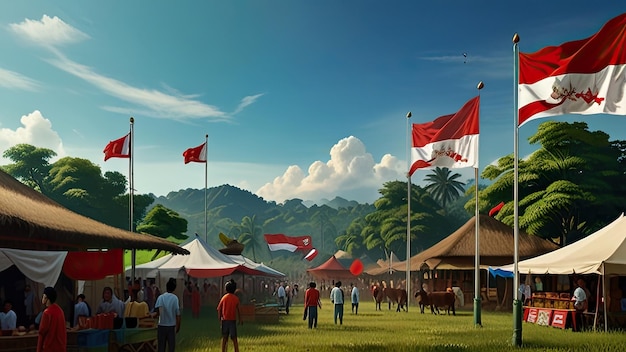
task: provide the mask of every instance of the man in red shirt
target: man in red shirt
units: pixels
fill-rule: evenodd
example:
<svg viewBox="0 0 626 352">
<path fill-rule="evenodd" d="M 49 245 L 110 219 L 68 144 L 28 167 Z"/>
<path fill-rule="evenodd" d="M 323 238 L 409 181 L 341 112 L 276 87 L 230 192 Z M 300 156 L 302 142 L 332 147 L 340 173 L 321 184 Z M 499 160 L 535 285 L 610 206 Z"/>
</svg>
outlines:
<svg viewBox="0 0 626 352">
<path fill-rule="evenodd" d="M 317 326 L 317 321 L 318 315 L 317 308 L 322 308 L 320 298 L 320 294 L 316 287 L 316 282 L 309 282 L 309 288 L 305 291 L 304 304 L 305 307 L 303 319 L 306 319 L 308 315 L 308 326 L 310 329 Z"/>
<path fill-rule="evenodd" d="M 232 339 L 235 352 L 239 352 L 236 323 L 238 319 L 241 326 L 242 322 L 239 307 L 240 300 L 234 293 L 236 289 L 236 285 L 235 281 L 231 279 L 231 280 L 227 282 L 225 288 L 227 293 L 222 297 L 217 307 L 218 315 L 221 323 L 222 341 L 222 352 L 227 352 L 228 335 Z"/>
<path fill-rule="evenodd" d="M 55 303 L 57 296 L 56 290 L 52 287 L 45 287 L 42 298 L 42 304 L 46 307 L 43 313 L 40 323 L 38 333 L 38 337 L 37 352 L 62 352 L 66 351 L 67 341 L 67 333 L 64 313 L 60 306 Z"/>
</svg>

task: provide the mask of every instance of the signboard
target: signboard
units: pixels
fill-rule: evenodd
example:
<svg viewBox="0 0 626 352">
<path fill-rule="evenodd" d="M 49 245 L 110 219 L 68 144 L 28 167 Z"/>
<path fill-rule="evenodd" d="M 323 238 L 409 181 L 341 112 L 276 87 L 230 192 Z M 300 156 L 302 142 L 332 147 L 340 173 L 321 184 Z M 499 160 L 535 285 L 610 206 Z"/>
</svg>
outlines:
<svg viewBox="0 0 626 352">
<path fill-rule="evenodd" d="M 554 310 L 553 315 L 551 326 L 556 327 L 563 329 L 565 329 L 567 324 L 567 320 L 569 313 L 569 311 L 565 310 Z"/>
</svg>

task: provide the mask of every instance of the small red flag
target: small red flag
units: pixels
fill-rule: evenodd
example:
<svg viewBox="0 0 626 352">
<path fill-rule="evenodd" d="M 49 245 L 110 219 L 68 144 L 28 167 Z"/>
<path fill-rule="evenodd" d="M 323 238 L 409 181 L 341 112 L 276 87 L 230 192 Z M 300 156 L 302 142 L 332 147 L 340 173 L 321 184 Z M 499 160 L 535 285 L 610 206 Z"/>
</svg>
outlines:
<svg viewBox="0 0 626 352">
<path fill-rule="evenodd" d="M 357 257 L 352 263 L 350 267 L 350 271 L 354 276 L 358 276 L 359 275 L 363 272 L 364 266 L 362 262 Z"/>
<path fill-rule="evenodd" d="M 206 142 L 196 147 L 187 149 L 183 154 L 185 164 L 192 162 L 206 163 L 207 159 L 206 154 L 207 156 Z"/>
<path fill-rule="evenodd" d="M 130 158 L 130 133 L 123 137 L 113 141 L 110 141 L 106 146 L 103 151 L 105 155 L 103 160 L 106 161 L 110 158 Z"/>
<path fill-rule="evenodd" d="M 314 248 L 303 258 L 309 261 L 311 261 L 318 255 L 318 251 Z"/>
<path fill-rule="evenodd" d="M 505 204 L 504 202 L 500 202 L 500 203 L 490 210 L 488 214 L 491 218 L 492 217 L 498 214 L 498 213 L 502 208 Z"/>
</svg>

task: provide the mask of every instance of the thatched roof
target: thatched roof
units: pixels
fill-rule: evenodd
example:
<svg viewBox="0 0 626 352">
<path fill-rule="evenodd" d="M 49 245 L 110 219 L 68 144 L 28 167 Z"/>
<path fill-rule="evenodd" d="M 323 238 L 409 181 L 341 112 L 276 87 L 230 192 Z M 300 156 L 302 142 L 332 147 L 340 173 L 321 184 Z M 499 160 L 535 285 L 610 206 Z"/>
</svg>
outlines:
<svg viewBox="0 0 626 352">
<path fill-rule="evenodd" d="M 466 269 L 474 267 L 475 255 L 475 217 L 473 217 L 462 226 L 450 235 L 436 244 L 411 258 L 411 271 L 417 271 L 424 263 L 431 269 Z M 497 266 L 511 263 L 514 259 L 514 236 L 512 227 L 505 224 L 492 217 L 481 214 L 479 219 L 480 243 L 479 253 L 481 266 Z M 556 244 L 544 239 L 526 233 L 520 230 L 519 235 L 519 257 L 523 259 L 532 257 L 552 251 L 559 248 Z M 394 265 L 394 269 L 400 271 L 406 271 L 406 262 L 401 262 Z"/>
<path fill-rule="evenodd" d="M 158 249 L 179 254 L 188 254 L 189 252 L 176 244 L 151 235 L 134 233 L 107 225 L 70 211 L 42 194 L 23 184 L 0 169 L 0 247 L 8 248 L 34 250 L 57 250 L 78 251 L 90 249 L 111 249 L 115 248 L 132 249 Z"/>
</svg>

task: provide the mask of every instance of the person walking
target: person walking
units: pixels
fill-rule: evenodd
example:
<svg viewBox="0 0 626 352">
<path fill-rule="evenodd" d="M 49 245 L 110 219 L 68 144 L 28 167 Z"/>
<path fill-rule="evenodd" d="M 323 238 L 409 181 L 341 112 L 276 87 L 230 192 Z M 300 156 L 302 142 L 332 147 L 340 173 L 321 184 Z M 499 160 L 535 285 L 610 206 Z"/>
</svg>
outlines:
<svg viewBox="0 0 626 352">
<path fill-rule="evenodd" d="M 175 278 L 170 278 L 166 285 L 166 293 L 159 295 L 155 304 L 155 312 L 151 313 L 152 318 L 158 317 L 157 337 L 158 345 L 158 352 L 164 352 L 167 344 L 169 352 L 175 351 L 175 343 L 176 335 L 179 331 L 181 326 L 181 315 L 178 297 L 173 293 L 177 286 Z"/>
<path fill-rule="evenodd" d="M 67 335 L 64 312 L 59 305 L 55 303 L 57 298 L 57 291 L 52 287 L 46 287 L 43 292 L 41 304 L 45 307 L 42 315 L 38 330 L 37 352 L 62 352 L 66 351 L 67 345 Z"/>
<path fill-rule="evenodd" d="M 356 315 L 358 315 L 359 298 L 359 292 L 358 288 L 351 283 L 352 290 L 351 291 L 352 312 L 353 313 Z"/>
<path fill-rule="evenodd" d="M 228 336 L 233 341 L 234 351 L 239 352 L 239 349 L 237 335 L 237 320 L 239 320 L 239 325 L 243 324 L 239 308 L 240 302 L 239 298 L 234 293 L 236 290 L 236 282 L 232 279 L 225 284 L 226 294 L 221 299 L 217 307 L 218 317 L 220 321 L 222 338 L 221 342 L 222 352 L 227 352 Z"/>
<path fill-rule="evenodd" d="M 309 282 L 309 288 L 305 291 L 304 302 L 304 313 L 303 320 L 306 320 L 308 316 L 308 328 L 310 329 L 314 327 L 317 328 L 318 316 L 318 312 L 317 308 L 321 309 L 322 307 L 320 299 L 320 294 L 316 287 L 316 282 Z"/>
<path fill-rule="evenodd" d="M 336 325 L 338 318 L 341 326 L 343 322 L 343 317 L 344 295 L 343 291 L 341 288 L 341 281 L 337 281 L 334 288 L 331 290 L 330 297 L 331 302 L 334 303 L 334 321 Z"/>
</svg>

